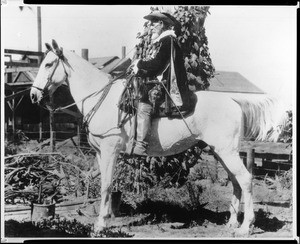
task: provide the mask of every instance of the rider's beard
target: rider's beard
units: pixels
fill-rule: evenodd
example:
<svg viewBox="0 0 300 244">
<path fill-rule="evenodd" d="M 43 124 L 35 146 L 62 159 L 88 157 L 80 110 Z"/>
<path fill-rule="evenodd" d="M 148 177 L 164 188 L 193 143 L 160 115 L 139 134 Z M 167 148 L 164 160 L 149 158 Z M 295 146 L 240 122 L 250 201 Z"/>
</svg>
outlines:
<svg viewBox="0 0 300 244">
<path fill-rule="evenodd" d="M 151 39 L 154 40 L 158 38 L 160 34 L 156 32 L 155 32 L 153 33 L 152 34 Z"/>
</svg>

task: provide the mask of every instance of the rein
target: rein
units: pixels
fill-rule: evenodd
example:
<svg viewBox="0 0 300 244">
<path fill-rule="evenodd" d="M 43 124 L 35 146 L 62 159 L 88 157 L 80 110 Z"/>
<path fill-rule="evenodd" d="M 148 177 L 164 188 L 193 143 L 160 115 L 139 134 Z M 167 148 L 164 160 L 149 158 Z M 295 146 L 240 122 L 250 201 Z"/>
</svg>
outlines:
<svg viewBox="0 0 300 244">
<path fill-rule="evenodd" d="M 117 77 L 113 79 L 99 91 L 98 90 L 97 94 L 103 91 L 103 92 L 100 98 L 96 104 L 89 112 L 89 113 L 84 116 L 83 121 L 83 126 L 86 127 L 88 126 L 88 124 L 98 109 L 101 105 L 108 94 L 110 90 L 110 89 L 114 82 L 123 76 L 125 74 L 122 74 Z M 89 96 L 84 99 L 84 100 L 91 96 L 89 94 Z"/>
<path fill-rule="evenodd" d="M 55 109 L 51 109 L 47 106 L 45 109 L 50 110 L 48 111 L 52 110 L 52 112 L 55 112 L 63 110 L 73 106 L 81 102 L 83 102 L 87 99 L 93 96 L 97 95 L 103 91 L 103 92 L 99 100 L 93 108 L 89 111 L 87 115 L 85 115 L 83 119 L 83 124 L 86 128 L 88 124 L 94 115 L 95 113 L 101 105 L 109 92 L 111 87 L 115 81 L 121 78 L 124 74 L 123 72 L 122 74 L 109 81 L 106 85 L 99 90 L 94 92 L 80 100 L 63 107 L 59 107 Z M 35 86 L 31 86 L 39 90 L 43 93 L 50 85 L 52 81 L 52 78 L 59 64 L 59 61 L 61 61 L 64 68 L 64 73 L 65 71 L 66 76 L 64 80 L 65 82 L 68 78 L 68 74 L 66 71 L 65 66 L 63 60 L 63 55 L 58 55 L 55 66 L 52 72 L 47 79 L 47 83 L 43 89 Z M 120 63 L 118 63 L 114 66 L 116 66 Z M 82 112 L 83 114 L 83 110 L 82 108 Z M 130 51 L 131 52 L 134 48 Z"/>
<path fill-rule="evenodd" d="M 91 97 L 95 96 L 102 92 L 103 92 L 100 98 L 96 104 L 94 106 L 88 113 L 88 114 L 83 117 L 83 127 L 87 127 L 88 124 L 96 112 L 103 102 L 109 92 L 111 87 L 114 83 L 117 80 L 121 78 L 124 74 L 121 74 L 108 82 L 108 84 L 107 84 L 99 90 L 89 95 L 78 101 L 63 107 L 59 107 L 55 109 L 51 110 L 54 112 L 63 110 L 73 106 L 81 102 L 83 102 L 87 99 Z M 83 109 L 82 112 L 83 114 Z"/>
</svg>

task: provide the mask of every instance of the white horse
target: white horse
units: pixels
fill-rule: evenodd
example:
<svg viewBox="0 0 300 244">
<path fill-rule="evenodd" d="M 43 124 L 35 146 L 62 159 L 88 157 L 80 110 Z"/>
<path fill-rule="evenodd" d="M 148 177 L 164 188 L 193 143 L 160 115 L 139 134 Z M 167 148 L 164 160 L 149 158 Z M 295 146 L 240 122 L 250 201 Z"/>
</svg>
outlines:
<svg viewBox="0 0 300 244">
<path fill-rule="evenodd" d="M 230 218 L 227 226 L 234 228 L 241 234 L 249 234 L 249 230 L 255 219 L 253 207 L 252 190 L 252 176 L 247 170 L 239 156 L 240 140 L 244 135 L 249 136 L 254 135 L 260 139 L 265 139 L 269 130 L 276 127 L 276 120 L 272 113 L 272 108 L 275 108 L 275 102 L 264 95 L 257 95 L 254 101 L 244 95 L 240 97 L 231 98 L 229 94 L 216 92 L 200 91 L 196 93 L 198 101 L 193 114 L 185 118 L 185 122 L 181 119 L 157 118 L 152 121 L 152 132 L 149 147 L 149 156 L 164 156 L 177 154 L 194 145 L 201 140 L 207 143 L 212 149 L 214 154 L 228 173 L 233 185 L 233 195 L 230 207 Z M 31 89 L 30 95 L 33 103 L 39 103 L 43 97 L 44 92 L 54 93 L 55 89 L 64 83 L 68 84 L 71 93 L 80 111 L 85 117 L 92 110 L 103 93 L 101 89 L 110 83 L 110 76 L 100 71 L 90 63 L 72 52 L 60 49 L 54 39 L 52 43 L 53 49 L 46 43 L 48 51 L 40 67 L 39 71 Z M 130 128 L 132 121 L 131 119 L 120 128 L 117 126 L 120 121 L 118 103 L 121 94 L 124 88 L 124 79 L 114 80 L 110 90 L 101 105 L 90 119 L 88 126 L 88 136 L 89 142 L 96 152 L 101 175 L 101 196 L 100 213 L 94 225 L 95 232 L 107 226 L 108 218 L 112 215 L 111 204 L 111 193 L 114 170 L 117 158 L 121 151 L 125 149 L 128 143 Z M 237 215 L 239 211 L 242 191 L 244 195 L 244 222 L 239 226 L 237 219 Z"/>
</svg>

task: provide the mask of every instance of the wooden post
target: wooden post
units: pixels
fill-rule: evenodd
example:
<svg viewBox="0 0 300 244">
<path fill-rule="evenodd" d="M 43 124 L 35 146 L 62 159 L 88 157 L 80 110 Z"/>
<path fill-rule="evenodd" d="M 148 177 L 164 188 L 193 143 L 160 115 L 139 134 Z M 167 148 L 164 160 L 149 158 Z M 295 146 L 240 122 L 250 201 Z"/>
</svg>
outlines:
<svg viewBox="0 0 300 244">
<path fill-rule="evenodd" d="M 250 173 L 253 174 L 253 168 L 255 157 L 255 152 L 254 148 L 249 148 L 247 151 L 247 168 Z"/>
<path fill-rule="evenodd" d="M 38 51 L 42 51 L 42 41 L 41 30 L 42 32 L 41 25 L 41 8 L 39 5 L 37 8 L 37 18 L 38 34 Z"/>
<path fill-rule="evenodd" d="M 77 121 L 77 127 L 78 143 L 79 148 L 81 144 L 81 130 L 83 118 L 84 117 L 80 117 Z M 83 58 L 88 61 L 89 61 L 89 54 L 88 49 L 82 49 L 82 58 Z"/>
<path fill-rule="evenodd" d="M 41 52 L 42 50 L 42 33 L 41 16 L 41 8 L 39 5 L 37 8 L 37 19 L 38 35 L 38 51 Z M 40 56 L 38 56 L 38 61 L 40 66 L 42 59 L 41 61 L 42 57 Z"/>
<path fill-rule="evenodd" d="M 13 98 L 12 101 L 12 137 L 14 141 L 15 139 L 15 98 Z M 13 95 L 16 93 L 13 91 L 12 94 Z"/>
<path fill-rule="evenodd" d="M 81 145 L 81 130 L 82 118 L 78 118 L 77 121 L 77 129 L 78 143 L 79 148 Z"/>
<path fill-rule="evenodd" d="M 39 142 L 43 141 L 42 140 L 42 134 L 43 136 L 42 132 L 43 134 L 42 129 L 43 129 L 42 126 L 42 111 L 40 107 L 39 108 Z"/>
<path fill-rule="evenodd" d="M 126 56 L 126 47 L 124 46 L 122 46 L 122 58 L 123 60 Z"/>
<path fill-rule="evenodd" d="M 53 101 L 53 97 L 54 96 L 50 95 L 50 101 L 51 109 L 49 113 L 50 134 L 50 147 L 52 152 L 56 151 L 55 150 L 55 133 L 54 128 L 55 130 L 54 126 L 55 128 L 54 121 L 54 112 L 52 111 Z"/>
<path fill-rule="evenodd" d="M 218 161 L 214 156 L 213 161 L 214 159 L 213 166 L 213 175 L 212 173 L 213 179 L 212 178 L 213 182 L 213 183 L 217 181 L 218 179 Z"/>
</svg>

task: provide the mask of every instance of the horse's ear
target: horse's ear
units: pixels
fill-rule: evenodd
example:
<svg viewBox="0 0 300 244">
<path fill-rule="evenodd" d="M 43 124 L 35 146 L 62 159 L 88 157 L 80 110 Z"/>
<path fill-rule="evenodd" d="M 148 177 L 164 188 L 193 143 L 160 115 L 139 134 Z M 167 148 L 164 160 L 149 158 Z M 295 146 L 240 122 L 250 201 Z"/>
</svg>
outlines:
<svg viewBox="0 0 300 244">
<path fill-rule="evenodd" d="M 52 47 L 49 45 L 51 44 L 45 43 L 46 49 L 47 47 L 47 52 L 52 51 Z"/>
<path fill-rule="evenodd" d="M 57 43 L 53 38 L 52 40 L 52 45 L 55 50 L 59 48 Z"/>
<path fill-rule="evenodd" d="M 63 54 L 62 49 L 59 48 L 57 43 L 53 38 L 52 43 L 52 45 L 54 49 L 56 54 L 60 57 L 62 57 Z"/>
</svg>

